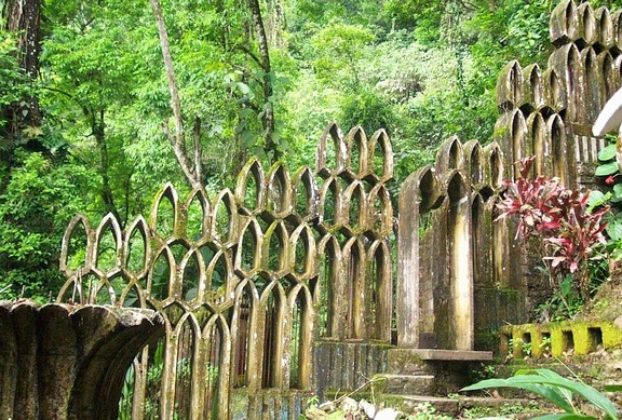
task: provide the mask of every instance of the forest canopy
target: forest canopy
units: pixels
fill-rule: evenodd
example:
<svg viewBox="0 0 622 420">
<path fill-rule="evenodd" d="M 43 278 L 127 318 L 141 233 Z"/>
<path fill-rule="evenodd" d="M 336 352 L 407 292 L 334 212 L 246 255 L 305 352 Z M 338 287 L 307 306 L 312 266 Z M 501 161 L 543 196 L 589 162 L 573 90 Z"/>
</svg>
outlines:
<svg viewBox="0 0 622 420">
<path fill-rule="evenodd" d="M 111 211 L 124 225 L 136 215 L 147 213 L 152 196 L 167 181 L 186 191 L 198 182 L 212 192 L 232 185 L 236 173 L 252 155 L 268 164 L 282 159 L 289 168 L 313 164 L 318 139 L 329 122 L 337 121 L 345 132 L 360 123 L 368 134 L 383 127 L 390 134 L 395 152 L 396 186 L 412 171 L 431 160 L 436 147 L 453 133 L 465 140 L 491 141 L 497 112 L 493 94 L 497 73 L 509 59 L 542 64 L 552 49 L 548 35 L 548 17 L 556 2 L 512 0 L 431 1 L 413 0 L 129 0 L 0 0 L 0 271 L 0 299 L 11 299 L 23 295 L 45 300 L 57 293 L 61 279 L 56 268 L 62 234 L 70 218 L 79 211 L 95 221 Z M 593 4 L 614 7 L 620 4 L 600 1 Z"/>
</svg>

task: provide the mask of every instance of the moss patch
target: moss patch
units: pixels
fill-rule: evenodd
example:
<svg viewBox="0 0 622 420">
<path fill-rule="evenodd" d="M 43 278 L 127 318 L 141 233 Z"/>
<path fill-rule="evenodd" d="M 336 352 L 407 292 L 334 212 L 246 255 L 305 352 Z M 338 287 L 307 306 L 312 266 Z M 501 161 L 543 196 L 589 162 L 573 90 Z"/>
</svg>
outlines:
<svg viewBox="0 0 622 420">
<path fill-rule="evenodd" d="M 622 330 L 609 321 L 590 321 L 583 320 L 544 324 L 528 324 L 502 327 L 500 331 L 500 350 L 502 354 L 511 352 L 515 359 L 526 357 L 538 358 L 551 355 L 557 357 L 567 354 L 573 354 L 579 356 L 590 354 L 601 349 L 610 350 L 622 347 Z"/>
</svg>

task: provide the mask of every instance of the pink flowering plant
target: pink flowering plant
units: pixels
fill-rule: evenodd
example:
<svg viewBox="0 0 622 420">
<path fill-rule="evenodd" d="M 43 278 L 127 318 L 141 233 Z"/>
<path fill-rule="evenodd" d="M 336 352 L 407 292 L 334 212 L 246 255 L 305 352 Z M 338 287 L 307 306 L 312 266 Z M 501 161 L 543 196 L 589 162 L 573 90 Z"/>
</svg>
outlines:
<svg viewBox="0 0 622 420">
<path fill-rule="evenodd" d="M 497 220 L 513 216 L 518 220 L 517 237 L 525 240 L 531 237 L 536 238 L 540 244 L 542 257 L 550 271 L 552 281 L 562 279 L 569 275 L 573 276 L 583 297 L 588 299 L 590 282 L 589 261 L 596 258 L 602 258 L 603 253 L 599 252 L 607 242 L 604 231 L 607 226 L 605 216 L 609 210 L 608 204 L 592 210 L 588 203 L 589 194 L 563 188 L 557 178 L 538 176 L 534 178 L 529 177 L 534 157 L 521 160 L 520 177 L 515 181 L 505 181 L 506 190 L 497 206 L 500 214 Z"/>
</svg>

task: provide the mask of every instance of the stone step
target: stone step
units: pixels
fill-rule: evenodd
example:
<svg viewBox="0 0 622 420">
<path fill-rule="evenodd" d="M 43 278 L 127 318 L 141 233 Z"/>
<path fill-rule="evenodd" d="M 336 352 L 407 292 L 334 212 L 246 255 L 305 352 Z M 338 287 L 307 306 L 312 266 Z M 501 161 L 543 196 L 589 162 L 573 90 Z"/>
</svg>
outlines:
<svg viewBox="0 0 622 420">
<path fill-rule="evenodd" d="M 464 415 L 465 410 L 476 409 L 483 414 L 487 408 L 491 411 L 487 414 L 491 416 L 498 415 L 508 416 L 513 410 L 514 414 L 523 414 L 530 412 L 535 416 L 550 413 L 552 408 L 551 406 L 540 400 L 517 398 L 503 398 L 459 396 L 455 398 L 427 396 L 428 395 L 412 395 L 384 394 L 379 398 L 384 406 L 396 408 L 406 414 L 413 414 L 420 413 L 423 407 L 429 404 L 435 409 L 435 415 L 445 415 L 453 417 L 459 417 Z"/>
<path fill-rule="evenodd" d="M 463 371 L 466 365 L 472 363 L 492 360 L 492 352 L 476 351 L 467 351 L 428 349 L 395 348 L 387 351 L 387 373 L 398 374 L 418 375 L 420 374 L 435 375 L 439 369 L 444 372 L 448 368 L 459 371 Z"/>
<path fill-rule="evenodd" d="M 374 392 L 386 394 L 407 395 L 426 394 L 430 394 L 434 391 L 435 379 L 434 375 L 414 375 L 392 374 L 378 374 L 373 377 L 372 384 Z"/>
</svg>

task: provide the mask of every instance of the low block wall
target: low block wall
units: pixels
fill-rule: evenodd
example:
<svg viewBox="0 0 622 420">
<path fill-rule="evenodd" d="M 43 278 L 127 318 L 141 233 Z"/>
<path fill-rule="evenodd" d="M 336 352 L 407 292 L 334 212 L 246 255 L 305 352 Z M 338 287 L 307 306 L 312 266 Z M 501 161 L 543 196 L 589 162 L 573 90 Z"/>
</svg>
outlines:
<svg viewBox="0 0 622 420">
<path fill-rule="evenodd" d="M 622 347 L 622 330 L 612 323 L 604 321 L 572 321 L 566 322 L 543 324 L 530 324 L 507 326 L 500 328 L 500 342 L 499 351 L 501 355 L 511 354 L 516 358 L 521 358 L 527 356 L 534 358 L 549 357 L 559 357 L 565 354 L 571 354 L 579 356 L 587 355 L 602 349 L 610 350 Z"/>
</svg>

